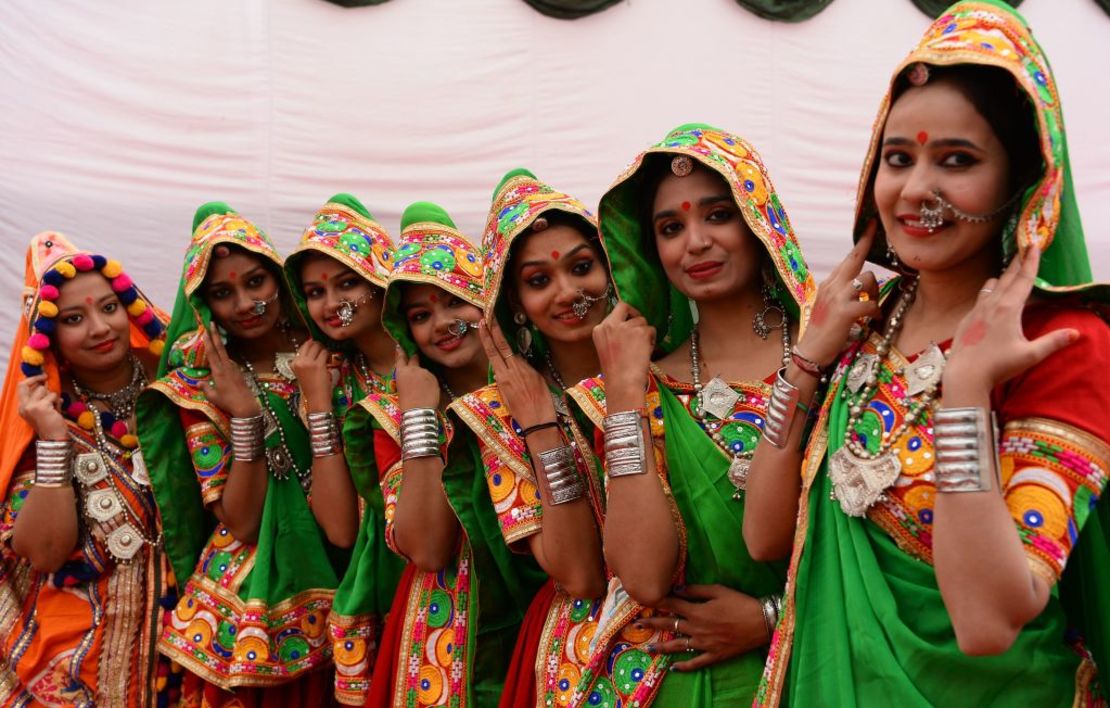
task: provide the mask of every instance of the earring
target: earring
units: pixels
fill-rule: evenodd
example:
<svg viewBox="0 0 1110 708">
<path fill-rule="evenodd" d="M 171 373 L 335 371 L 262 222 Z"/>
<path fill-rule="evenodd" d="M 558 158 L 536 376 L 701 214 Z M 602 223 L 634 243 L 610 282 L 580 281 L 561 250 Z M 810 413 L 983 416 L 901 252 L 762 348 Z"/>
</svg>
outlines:
<svg viewBox="0 0 1110 708">
<path fill-rule="evenodd" d="M 891 262 L 894 270 L 899 270 L 901 266 L 896 253 L 888 241 L 886 244 L 886 256 Z"/>
<path fill-rule="evenodd" d="M 527 358 L 531 353 L 531 348 L 533 339 L 530 325 L 527 322 L 527 318 L 523 312 L 516 312 L 513 316 L 513 321 L 518 327 L 516 334 L 517 347 L 519 352 Z"/>
<path fill-rule="evenodd" d="M 761 292 L 764 305 L 764 309 L 755 315 L 752 326 L 754 331 L 761 339 L 766 340 L 772 330 L 785 327 L 786 320 L 785 313 L 780 303 L 774 295 L 772 288 L 765 283 L 761 286 Z M 778 321 L 774 324 L 768 324 L 766 318 L 770 312 L 778 312 Z"/>
</svg>

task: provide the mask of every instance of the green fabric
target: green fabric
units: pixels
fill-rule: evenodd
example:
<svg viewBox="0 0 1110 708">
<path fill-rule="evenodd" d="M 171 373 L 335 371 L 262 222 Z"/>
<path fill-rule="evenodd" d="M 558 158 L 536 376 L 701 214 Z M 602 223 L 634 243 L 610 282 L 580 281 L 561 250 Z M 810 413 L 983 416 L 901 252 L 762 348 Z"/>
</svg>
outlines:
<svg viewBox="0 0 1110 708">
<path fill-rule="evenodd" d="M 617 3 L 620 0 L 523 0 L 530 6 L 539 12 L 547 16 L 559 19 L 577 19 L 603 10 Z"/>
<path fill-rule="evenodd" d="M 931 18 L 935 18 L 942 14 L 951 4 L 950 0 L 911 0 L 916 7 Z M 1023 0 L 1006 0 L 1008 5 L 1017 8 Z"/>
<path fill-rule="evenodd" d="M 960 651 L 937 584 L 933 567 L 904 553 L 885 531 L 866 518 L 847 517 L 830 498 L 831 486 L 824 464 L 809 494 L 809 534 L 796 576 L 796 628 L 785 694 L 790 705 L 881 705 L 918 706 L 951 705 L 1033 706 L 1072 706 L 1076 670 L 1080 659 L 1064 643 L 1066 620 L 1055 590 L 1044 612 L 1023 628 L 1010 650 L 998 656 L 970 657 Z M 841 446 L 849 413 L 847 403 L 837 394 L 829 415 L 829 455 Z"/>
<path fill-rule="evenodd" d="M 786 574 L 786 562 L 758 563 L 750 557 L 743 540 L 742 531 L 744 503 L 732 498 L 735 490 L 727 475 L 729 461 L 670 390 L 660 384 L 660 398 L 666 430 L 666 454 L 670 485 L 687 532 L 687 551 L 685 580 L 686 584 L 720 584 L 756 597 L 782 592 Z M 694 672 L 673 672 L 667 675 L 653 704 L 658 708 L 701 706 L 729 706 L 750 704 L 760 680 L 766 655 L 762 648 Z"/>
<path fill-rule="evenodd" d="M 739 5 L 765 19 L 789 22 L 799 22 L 807 20 L 824 10 L 833 0 L 735 0 Z M 917 3 L 925 0 L 916 0 Z"/>
<path fill-rule="evenodd" d="M 425 222 L 431 222 L 457 229 L 457 227 L 445 209 L 437 204 L 426 201 L 418 201 L 409 205 L 404 211 L 401 218 L 401 229 L 403 230 L 416 223 Z"/>
</svg>

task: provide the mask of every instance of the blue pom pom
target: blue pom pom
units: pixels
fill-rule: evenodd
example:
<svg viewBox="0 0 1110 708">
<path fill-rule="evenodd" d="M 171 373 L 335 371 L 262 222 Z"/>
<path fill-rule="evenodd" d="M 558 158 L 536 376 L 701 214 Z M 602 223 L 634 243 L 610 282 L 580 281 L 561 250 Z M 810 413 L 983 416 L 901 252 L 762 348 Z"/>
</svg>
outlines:
<svg viewBox="0 0 1110 708">
<path fill-rule="evenodd" d="M 91 258 L 93 262 L 95 270 L 102 270 L 107 263 L 107 260 L 104 256 L 100 255 L 92 255 Z"/>
<path fill-rule="evenodd" d="M 157 338 L 162 332 L 162 326 L 160 322 L 155 319 L 143 326 L 144 333 L 152 339 Z"/>
<path fill-rule="evenodd" d="M 25 377 L 33 377 L 43 373 L 42 367 L 23 362 L 21 365 L 21 370 Z"/>
<path fill-rule="evenodd" d="M 103 428 L 108 429 L 113 425 L 116 420 L 114 414 L 108 411 L 101 411 L 100 416 L 101 424 Z"/>
<path fill-rule="evenodd" d="M 44 274 L 42 278 L 42 282 L 56 287 L 60 287 L 65 282 L 65 278 L 57 270 L 51 269 Z"/>
<path fill-rule="evenodd" d="M 35 330 L 48 336 L 53 334 L 56 330 L 56 324 L 53 318 L 40 317 L 35 319 L 34 328 Z"/>
<path fill-rule="evenodd" d="M 138 297 L 138 291 L 133 287 L 131 287 L 126 290 L 117 294 L 120 301 L 125 307 L 133 303 Z"/>
</svg>

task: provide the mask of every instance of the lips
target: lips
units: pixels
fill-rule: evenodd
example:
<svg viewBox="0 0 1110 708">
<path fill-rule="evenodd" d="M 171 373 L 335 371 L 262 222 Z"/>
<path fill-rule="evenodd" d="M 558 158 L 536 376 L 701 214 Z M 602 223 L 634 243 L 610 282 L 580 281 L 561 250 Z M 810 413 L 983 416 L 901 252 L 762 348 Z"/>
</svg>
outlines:
<svg viewBox="0 0 1110 708">
<path fill-rule="evenodd" d="M 723 262 L 713 261 L 705 261 L 689 266 L 685 271 L 688 276 L 696 280 L 702 280 L 714 277 L 723 269 Z"/>
<path fill-rule="evenodd" d="M 903 232 L 912 237 L 917 238 L 928 238 L 936 235 L 949 226 L 949 222 L 946 221 L 939 226 L 930 230 L 921 225 L 921 221 L 919 216 L 915 214 L 903 214 L 896 217 Z"/>
<path fill-rule="evenodd" d="M 450 336 L 440 339 L 435 342 L 435 346 L 441 350 L 446 352 L 450 352 L 454 351 L 460 347 L 462 343 L 462 338 L 451 334 Z"/>
<path fill-rule="evenodd" d="M 106 353 L 110 352 L 115 348 L 118 338 L 113 338 L 92 346 L 88 349 L 98 353 Z"/>
<path fill-rule="evenodd" d="M 263 316 L 252 316 L 247 318 L 238 320 L 237 323 L 240 328 L 249 330 L 257 327 L 263 324 L 264 320 Z"/>
<path fill-rule="evenodd" d="M 338 328 L 342 326 L 342 320 L 337 316 L 333 316 L 325 319 L 325 323 L 330 327 L 334 328 Z"/>
<path fill-rule="evenodd" d="M 552 315 L 553 320 L 566 325 L 576 325 L 582 323 L 585 319 L 577 316 L 572 309 L 564 312 L 560 312 Z"/>
</svg>

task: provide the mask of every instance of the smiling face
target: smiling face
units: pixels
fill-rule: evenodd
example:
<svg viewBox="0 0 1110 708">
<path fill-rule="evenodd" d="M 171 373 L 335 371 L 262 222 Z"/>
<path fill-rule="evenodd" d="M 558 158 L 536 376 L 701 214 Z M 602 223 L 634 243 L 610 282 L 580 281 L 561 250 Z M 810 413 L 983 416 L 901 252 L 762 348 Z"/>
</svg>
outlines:
<svg viewBox="0 0 1110 708">
<path fill-rule="evenodd" d="M 204 283 L 199 290 L 212 313 L 213 319 L 234 338 L 246 340 L 254 339 L 268 334 L 281 319 L 282 311 L 278 280 L 262 258 L 237 248 L 224 250 L 218 244 L 210 262 Z M 258 300 L 267 303 L 263 315 L 255 314 L 255 304 Z"/>
<path fill-rule="evenodd" d="M 577 342 L 590 338 L 592 329 L 606 317 L 607 309 L 604 299 L 591 305 L 582 319 L 574 314 L 573 303 L 583 295 L 603 298 L 609 283 L 607 273 L 594 241 L 590 241 L 578 229 L 566 224 L 554 224 L 543 231 L 532 233 L 515 246 L 512 263 L 512 290 L 509 296 L 514 309 L 522 312 L 550 342 Z"/>
<path fill-rule="evenodd" d="M 325 255 L 313 253 L 305 256 L 301 270 L 301 287 L 310 317 L 327 337 L 339 341 L 355 338 L 381 325 L 380 321 L 382 302 L 381 291 L 342 262 Z M 349 324 L 345 326 L 340 315 L 341 309 L 351 312 Z"/>
<path fill-rule="evenodd" d="M 460 319 L 477 324 L 482 317 L 482 310 L 457 296 L 434 285 L 423 283 L 410 283 L 403 286 L 400 310 L 408 324 L 411 336 L 420 352 L 430 360 L 447 369 L 463 368 L 471 365 L 480 359 L 485 360 L 485 354 L 476 331 L 470 328 L 462 338 L 451 331 L 456 321 Z"/>
<path fill-rule="evenodd" d="M 874 184 L 874 199 L 888 242 L 901 262 L 919 271 L 943 271 L 977 258 L 995 264 L 1002 250 L 998 240 L 1006 213 L 978 224 L 957 218 L 946 208 L 942 225 L 930 231 L 921 224 L 921 207 L 934 205 L 933 190 L 939 190 L 944 199 L 962 212 L 973 215 L 991 214 L 1007 201 L 1013 190 L 1008 153 L 991 127 L 960 88 L 950 80 L 939 79 L 923 86 L 908 88 L 893 104 L 886 124 Z"/>
<path fill-rule="evenodd" d="M 69 364 L 79 379 L 87 379 L 96 373 L 110 371 L 123 364 L 130 350 L 129 339 L 129 320 L 126 310 L 104 277 L 94 271 L 78 274 L 62 286 L 56 303 L 59 309 L 55 341 L 57 350 Z"/>
<path fill-rule="evenodd" d="M 668 279 L 681 293 L 695 301 L 708 301 L 735 296 L 759 281 L 764 250 L 744 221 L 724 179 L 704 167 L 698 166 L 688 176 L 680 177 L 668 173 L 661 181 L 655 195 L 651 213 L 653 232 L 660 261 Z"/>
</svg>

